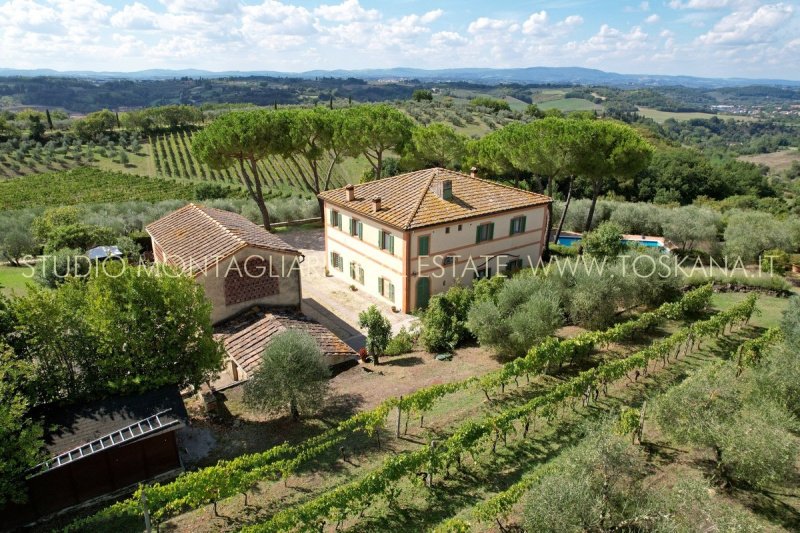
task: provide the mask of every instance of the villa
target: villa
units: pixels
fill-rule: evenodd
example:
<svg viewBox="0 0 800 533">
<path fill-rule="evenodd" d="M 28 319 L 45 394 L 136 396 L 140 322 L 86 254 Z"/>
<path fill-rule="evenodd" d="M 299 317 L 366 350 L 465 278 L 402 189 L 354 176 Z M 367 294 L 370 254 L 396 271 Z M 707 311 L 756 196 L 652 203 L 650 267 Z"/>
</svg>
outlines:
<svg viewBox="0 0 800 533">
<path fill-rule="evenodd" d="M 515 270 L 538 262 L 545 245 L 550 197 L 478 178 L 474 171 L 470 175 L 441 168 L 432 168 L 323 192 L 318 196 L 324 201 L 326 266 L 328 273 L 392 304 L 397 310 L 407 313 L 426 306 L 431 295 L 441 292 L 458 283 L 467 283 L 475 279 Z"/>
</svg>

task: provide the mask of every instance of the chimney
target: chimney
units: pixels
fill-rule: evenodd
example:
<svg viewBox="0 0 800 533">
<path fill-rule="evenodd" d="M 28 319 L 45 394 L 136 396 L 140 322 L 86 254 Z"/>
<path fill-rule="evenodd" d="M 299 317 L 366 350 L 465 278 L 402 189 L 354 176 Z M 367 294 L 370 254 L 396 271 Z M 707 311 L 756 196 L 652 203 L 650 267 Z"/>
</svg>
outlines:
<svg viewBox="0 0 800 533">
<path fill-rule="evenodd" d="M 380 211 L 381 207 L 381 197 L 377 196 L 376 196 L 372 198 L 373 206 L 373 213 L 376 213 Z"/>
<path fill-rule="evenodd" d="M 355 200 L 354 186 L 353 184 L 349 184 L 345 187 L 346 199 L 347 202 L 351 202 Z"/>
<path fill-rule="evenodd" d="M 470 177 L 475 178 L 477 178 L 477 168 L 475 167 L 471 167 Z"/>
</svg>

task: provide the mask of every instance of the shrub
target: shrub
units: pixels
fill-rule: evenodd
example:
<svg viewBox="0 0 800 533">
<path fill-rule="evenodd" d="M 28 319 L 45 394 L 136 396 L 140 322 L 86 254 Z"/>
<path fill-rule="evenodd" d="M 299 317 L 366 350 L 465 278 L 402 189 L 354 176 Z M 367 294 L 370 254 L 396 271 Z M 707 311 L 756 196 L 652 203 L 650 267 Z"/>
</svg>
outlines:
<svg viewBox="0 0 800 533">
<path fill-rule="evenodd" d="M 395 356 L 405 354 L 413 351 L 415 342 L 415 338 L 405 327 L 401 327 L 398 333 L 390 339 L 385 350 L 385 355 L 390 356 Z"/>
<path fill-rule="evenodd" d="M 791 268 L 791 257 L 786 251 L 779 249 L 774 249 L 763 252 L 761 259 L 760 268 L 762 272 L 771 273 L 782 275 Z"/>
<path fill-rule="evenodd" d="M 456 285 L 443 294 L 434 295 L 430 300 L 427 308 L 421 318 L 422 331 L 419 339 L 428 352 L 450 352 L 471 336 L 466 326 L 467 317 L 473 298 L 472 290 Z"/>
<path fill-rule="evenodd" d="M 622 241 L 622 231 L 618 224 L 611 222 L 603 222 L 594 230 L 588 233 L 582 240 L 582 244 L 585 252 L 592 257 L 603 258 L 613 258 L 620 254 L 623 250 L 625 245 Z"/>
<path fill-rule="evenodd" d="M 375 364 L 379 364 L 379 356 L 383 355 L 391 338 L 391 325 L 388 319 L 378 310 L 377 306 L 373 305 L 366 310 L 359 313 L 359 327 L 363 328 L 367 330 L 366 348 L 372 357 Z"/>
<path fill-rule="evenodd" d="M 734 211 L 729 217 L 724 236 L 726 252 L 729 257 L 748 263 L 756 261 L 764 251 L 774 249 L 789 251 L 792 247 L 792 237 L 786 224 L 768 213 L 756 212 Z"/>
</svg>

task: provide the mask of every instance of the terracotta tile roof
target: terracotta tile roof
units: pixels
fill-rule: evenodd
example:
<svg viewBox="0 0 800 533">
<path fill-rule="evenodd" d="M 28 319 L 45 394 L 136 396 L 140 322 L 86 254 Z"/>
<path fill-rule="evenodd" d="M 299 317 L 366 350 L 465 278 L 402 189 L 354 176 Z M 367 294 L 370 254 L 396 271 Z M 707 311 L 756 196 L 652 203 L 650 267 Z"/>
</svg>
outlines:
<svg viewBox="0 0 800 533">
<path fill-rule="evenodd" d="M 215 337 L 221 339 L 228 355 L 249 375 L 260 365 L 263 352 L 273 336 L 289 329 L 300 329 L 308 332 L 314 337 L 331 366 L 358 358 L 356 352 L 325 327 L 298 312 L 270 309 L 257 306 L 228 320 L 215 328 Z"/>
<path fill-rule="evenodd" d="M 347 203 L 345 187 L 323 192 L 319 196 L 326 201 L 396 228 L 405 230 L 439 224 L 530 206 L 546 204 L 552 201 L 549 197 L 442 168 L 431 168 L 382 179 L 354 186 L 355 200 Z M 446 180 L 451 180 L 453 200 L 443 200 L 434 190 Z M 381 197 L 381 210 L 373 214 L 373 197 Z"/>
<path fill-rule="evenodd" d="M 195 274 L 247 247 L 252 247 L 299 255 L 300 252 L 275 235 L 235 213 L 218 209 L 189 204 L 148 225 L 146 229 L 167 256 L 167 262 L 184 268 Z"/>
</svg>

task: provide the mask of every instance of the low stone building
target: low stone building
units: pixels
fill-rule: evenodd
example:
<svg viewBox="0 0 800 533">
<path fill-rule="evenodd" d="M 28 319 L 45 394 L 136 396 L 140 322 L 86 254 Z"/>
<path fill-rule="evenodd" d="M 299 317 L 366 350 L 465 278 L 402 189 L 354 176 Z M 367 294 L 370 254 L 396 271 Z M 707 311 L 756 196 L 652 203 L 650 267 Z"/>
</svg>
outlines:
<svg viewBox="0 0 800 533">
<path fill-rule="evenodd" d="M 192 275 L 204 288 L 206 296 L 213 304 L 212 321 L 216 324 L 258 304 L 271 307 L 299 310 L 301 299 L 301 281 L 299 265 L 303 258 L 302 254 L 275 235 L 235 213 L 217 209 L 190 204 L 146 226 L 152 241 L 155 262 L 171 265 Z"/>
</svg>

